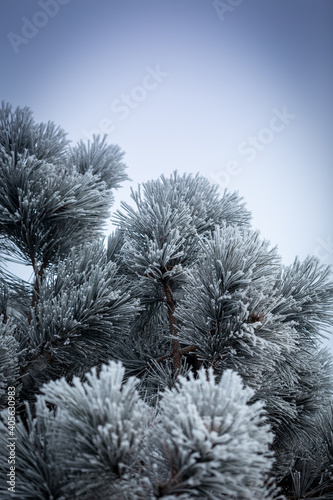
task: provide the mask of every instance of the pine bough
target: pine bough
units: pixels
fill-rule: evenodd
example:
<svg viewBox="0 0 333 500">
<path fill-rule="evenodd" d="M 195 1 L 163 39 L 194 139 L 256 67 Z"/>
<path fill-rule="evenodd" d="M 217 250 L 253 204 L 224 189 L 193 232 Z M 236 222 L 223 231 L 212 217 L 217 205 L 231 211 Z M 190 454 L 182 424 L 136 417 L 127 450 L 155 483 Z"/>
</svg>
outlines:
<svg viewBox="0 0 333 500">
<path fill-rule="evenodd" d="M 113 191 L 127 178 L 122 151 L 99 137 L 71 148 L 62 129 L 52 123 L 36 124 L 28 107 L 15 109 L 3 102 L 0 112 L 0 427 L 0 498 L 69 500 L 74 499 L 227 499 L 232 500 L 333 499 L 332 461 L 333 454 L 332 357 L 321 345 L 322 336 L 332 330 L 333 287 L 329 269 L 312 256 L 284 267 L 276 250 L 250 228 L 250 216 L 237 194 L 225 192 L 220 198 L 218 189 L 201 176 L 176 174 L 145 183 L 132 193 L 133 204 L 125 204 L 113 217 L 118 228 L 104 245 L 103 233 L 113 199 Z M 32 277 L 28 282 L 12 274 L 5 265 L 10 261 L 30 266 Z M 12 409 L 15 400 L 15 425 L 8 426 L 9 400 Z M 15 445 L 8 446 L 10 431 L 15 434 Z"/>
</svg>

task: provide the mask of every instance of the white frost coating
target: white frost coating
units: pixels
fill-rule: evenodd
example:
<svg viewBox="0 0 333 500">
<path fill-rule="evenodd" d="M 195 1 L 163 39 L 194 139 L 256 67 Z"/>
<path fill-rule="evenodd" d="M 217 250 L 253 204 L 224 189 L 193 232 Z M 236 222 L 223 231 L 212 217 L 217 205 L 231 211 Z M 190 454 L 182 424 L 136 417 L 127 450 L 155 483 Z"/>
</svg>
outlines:
<svg viewBox="0 0 333 500">
<path fill-rule="evenodd" d="M 163 424 L 165 431 L 160 438 L 160 446 L 164 451 L 166 462 L 172 463 L 171 467 L 183 489 L 190 489 L 192 498 L 224 498 L 234 499 L 239 498 L 252 500 L 266 497 L 265 479 L 273 464 L 272 454 L 268 449 L 274 438 L 265 420 L 262 402 L 248 404 L 255 391 L 247 387 L 243 387 L 242 379 L 234 372 L 230 370 L 225 371 L 218 385 L 211 369 L 207 373 L 204 369 L 199 371 L 198 379 L 181 377 L 176 388 L 166 391 L 161 402 Z M 172 488 L 170 481 L 170 493 Z"/>
</svg>

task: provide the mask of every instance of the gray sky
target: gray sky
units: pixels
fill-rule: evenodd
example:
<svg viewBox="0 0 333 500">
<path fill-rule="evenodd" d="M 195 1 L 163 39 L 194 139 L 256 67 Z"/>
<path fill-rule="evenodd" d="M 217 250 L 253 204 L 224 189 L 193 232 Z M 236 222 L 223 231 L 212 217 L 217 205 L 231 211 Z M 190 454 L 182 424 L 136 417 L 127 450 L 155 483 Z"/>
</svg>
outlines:
<svg viewBox="0 0 333 500">
<path fill-rule="evenodd" d="M 285 263 L 290 264 L 297 254 L 302 260 L 309 254 L 316 254 L 327 264 L 333 263 L 332 199 L 331 195 L 332 177 L 331 157 L 333 102 L 333 1 L 326 0 L 140 0 L 2 0 L 1 5 L 1 98 L 15 105 L 29 105 L 37 121 L 52 120 L 63 127 L 73 141 L 89 138 L 93 132 L 108 133 L 108 142 L 119 144 L 125 153 L 132 185 L 173 171 L 201 173 L 224 189 L 239 190 L 253 214 L 253 226 L 278 249 Z M 121 199 L 129 200 L 130 185 L 129 181 L 117 192 L 115 209 Z"/>
</svg>

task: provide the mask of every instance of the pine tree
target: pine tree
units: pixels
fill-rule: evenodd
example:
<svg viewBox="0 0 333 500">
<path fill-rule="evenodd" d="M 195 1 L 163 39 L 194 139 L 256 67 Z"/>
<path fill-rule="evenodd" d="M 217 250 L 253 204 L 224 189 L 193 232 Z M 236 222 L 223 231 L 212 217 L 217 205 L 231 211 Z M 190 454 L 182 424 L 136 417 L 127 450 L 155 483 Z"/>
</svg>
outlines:
<svg viewBox="0 0 333 500">
<path fill-rule="evenodd" d="M 0 379 L 1 498 L 40 499 L 216 499 L 253 500 L 333 498 L 332 464 L 333 454 L 332 358 L 321 346 L 322 336 L 332 328 L 333 287 L 329 269 L 312 256 L 284 267 L 276 249 L 250 228 L 250 215 L 238 195 L 226 192 L 220 197 L 218 189 L 201 176 L 175 174 L 142 184 L 137 192 L 132 191 L 133 206 L 125 203 L 113 217 L 118 229 L 104 242 L 103 234 L 113 200 L 113 191 L 127 179 L 122 151 L 99 137 L 71 148 L 63 130 L 52 123 L 36 124 L 29 108 L 14 108 L 3 102 L 0 114 Z M 9 260 L 31 266 L 33 278 L 28 282 L 12 274 L 5 265 Z"/>
</svg>

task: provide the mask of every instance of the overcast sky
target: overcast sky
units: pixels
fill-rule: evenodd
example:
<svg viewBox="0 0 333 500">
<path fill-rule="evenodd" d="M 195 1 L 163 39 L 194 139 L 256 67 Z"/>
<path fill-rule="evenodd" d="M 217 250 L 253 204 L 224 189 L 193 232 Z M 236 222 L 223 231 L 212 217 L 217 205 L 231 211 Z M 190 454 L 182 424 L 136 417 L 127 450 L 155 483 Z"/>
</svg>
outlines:
<svg viewBox="0 0 333 500">
<path fill-rule="evenodd" d="M 333 2 L 328 0 L 61 0 L 2 0 L 0 21 L 1 43 L 1 98 L 15 105 L 30 106 L 37 121 L 53 121 L 67 131 L 71 140 L 87 139 L 95 132 L 108 133 L 108 141 L 119 145 L 125 152 L 129 175 L 133 181 L 117 192 L 115 209 L 121 199 L 129 200 L 130 185 L 173 172 L 200 172 L 224 189 L 238 190 L 253 214 L 253 226 L 278 249 L 285 263 L 289 265 L 297 254 L 302 260 L 309 254 L 316 254 L 326 263 L 333 263 L 332 193 L 333 39 Z"/>
</svg>

